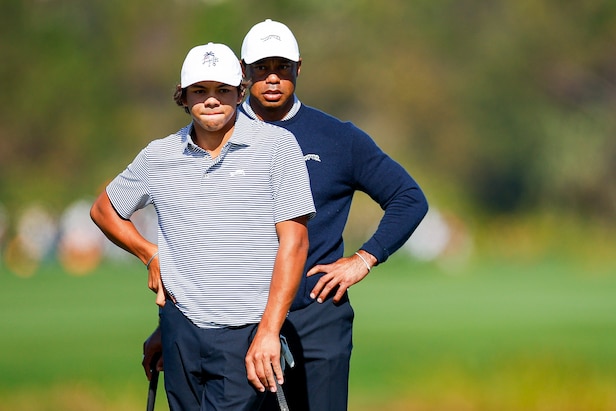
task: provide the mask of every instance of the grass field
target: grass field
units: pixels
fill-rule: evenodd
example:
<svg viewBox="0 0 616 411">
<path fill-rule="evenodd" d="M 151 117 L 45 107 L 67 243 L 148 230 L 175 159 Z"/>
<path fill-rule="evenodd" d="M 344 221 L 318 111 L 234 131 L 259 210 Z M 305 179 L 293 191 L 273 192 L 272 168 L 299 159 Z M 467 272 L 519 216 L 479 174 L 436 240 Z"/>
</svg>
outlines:
<svg viewBox="0 0 616 411">
<path fill-rule="evenodd" d="M 362 283 L 352 288 L 351 297 L 356 313 L 351 381 L 351 411 L 516 410 L 616 410 L 616 264 L 591 265 L 554 260 L 520 264 L 486 260 L 457 269 L 455 275 L 447 274 L 436 265 L 413 262 L 400 255 L 376 270 Z M 147 384 L 140 365 L 142 342 L 156 324 L 154 297 L 146 287 L 146 274 L 142 266 L 132 265 L 107 265 L 84 277 L 69 276 L 56 266 L 46 266 L 30 279 L 18 278 L 2 269 L 0 278 L 3 296 L 0 300 L 0 410 L 82 411 L 140 410 L 145 407 Z M 156 410 L 167 409 L 161 388 Z"/>
</svg>

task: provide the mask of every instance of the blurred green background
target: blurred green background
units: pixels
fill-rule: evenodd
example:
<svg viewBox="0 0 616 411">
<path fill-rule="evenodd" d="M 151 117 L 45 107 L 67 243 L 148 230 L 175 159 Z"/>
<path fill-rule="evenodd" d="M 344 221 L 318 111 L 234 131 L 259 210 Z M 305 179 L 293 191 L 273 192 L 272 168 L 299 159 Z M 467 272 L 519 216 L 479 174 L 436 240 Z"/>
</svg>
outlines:
<svg viewBox="0 0 616 411">
<path fill-rule="evenodd" d="M 595 0 L 580 2 L 544 0 L 383 1 L 182 0 L 146 1 L 2 0 L 0 16 L 0 283 L 7 296 L 0 303 L 0 410 L 134 410 L 144 406 L 145 384 L 138 365 L 142 343 L 155 323 L 155 311 L 142 268 L 106 244 L 104 253 L 96 251 L 84 209 L 110 179 L 123 169 L 146 143 L 178 130 L 190 120 L 171 100 L 184 56 L 192 46 L 211 41 L 226 43 L 239 55 L 242 37 L 252 25 L 267 18 L 283 21 L 296 33 L 303 61 L 297 92 L 302 101 L 362 127 L 418 180 L 432 205 L 429 217 L 408 245 L 352 292 L 357 313 L 350 410 L 616 410 L 615 372 L 616 320 L 612 295 L 616 287 L 616 2 Z M 351 252 L 372 232 L 382 212 L 361 194 L 356 198 L 344 240 Z M 78 215 L 71 225 L 66 215 Z"/>
</svg>

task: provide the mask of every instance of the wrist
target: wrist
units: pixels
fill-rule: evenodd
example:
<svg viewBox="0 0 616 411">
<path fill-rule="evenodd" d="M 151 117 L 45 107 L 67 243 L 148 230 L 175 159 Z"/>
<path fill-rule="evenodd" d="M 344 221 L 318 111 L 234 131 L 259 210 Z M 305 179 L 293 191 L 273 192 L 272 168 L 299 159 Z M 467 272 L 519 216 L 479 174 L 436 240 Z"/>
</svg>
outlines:
<svg viewBox="0 0 616 411">
<path fill-rule="evenodd" d="M 361 249 L 354 253 L 360 258 L 360 259 L 366 267 L 368 271 L 369 273 L 376 264 L 378 260 L 371 254 Z"/>
<path fill-rule="evenodd" d="M 151 264 L 154 259 L 158 257 L 159 253 L 158 249 L 148 260 L 145 265 L 146 265 L 146 269 L 149 270 Z"/>
</svg>

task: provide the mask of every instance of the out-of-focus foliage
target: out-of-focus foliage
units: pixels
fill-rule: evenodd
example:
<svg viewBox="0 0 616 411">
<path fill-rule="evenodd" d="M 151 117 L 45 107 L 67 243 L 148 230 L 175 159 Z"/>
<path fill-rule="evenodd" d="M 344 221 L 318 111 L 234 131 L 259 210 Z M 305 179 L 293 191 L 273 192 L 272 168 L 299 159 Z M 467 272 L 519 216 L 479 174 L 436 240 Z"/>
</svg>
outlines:
<svg viewBox="0 0 616 411">
<path fill-rule="evenodd" d="M 37 199 L 61 207 L 85 195 L 94 195 L 106 181 L 119 172 L 150 139 L 162 137 L 186 124 L 189 119 L 171 100 L 183 58 L 190 47 L 209 41 L 226 42 L 239 54 L 242 37 L 254 23 L 269 17 L 287 23 L 296 34 L 304 61 L 297 91 L 303 101 L 365 128 L 385 150 L 406 166 L 432 196 L 441 195 L 475 206 L 485 213 L 522 213 L 544 208 L 614 219 L 616 210 L 616 1 L 494 0 L 343 1 L 221 0 L 165 0 L 160 2 L 104 0 L 3 0 L 0 12 L 0 200 L 10 209 Z"/>
</svg>

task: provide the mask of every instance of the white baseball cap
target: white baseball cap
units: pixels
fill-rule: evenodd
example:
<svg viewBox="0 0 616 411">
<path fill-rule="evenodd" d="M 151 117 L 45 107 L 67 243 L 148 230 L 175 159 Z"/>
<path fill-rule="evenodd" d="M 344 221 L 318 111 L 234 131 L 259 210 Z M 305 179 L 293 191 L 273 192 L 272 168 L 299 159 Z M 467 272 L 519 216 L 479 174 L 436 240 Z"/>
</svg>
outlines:
<svg viewBox="0 0 616 411">
<path fill-rule="evenodd" d="M 215 81 L 233 86 L 237 86 L 241 83 L 242 77 L 242 70 L 238 58 L 230 48 L 224 44 L 212 43 L 211 42 L 206 45 L 200 45 L 193 48 L 188 52 L 181 69 L 181 87 L 185 88 L 193 84 L 203 81 Z"/>
<path fill-rule="evenodd" d="M 251 64 L 259 60 L 270 57 L 281 57 L 295 62 L 299 61 L 300 56 L 298 44 L 293 34 L 289 28 L 282 23 L 268 19 L 253 26 L 246 35 L 242 43 L 241 54 L 242 59 L 247 64 Z"/>
</svg>

